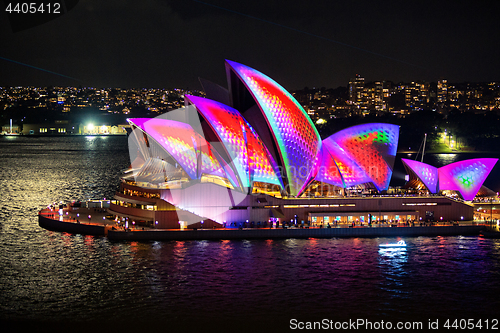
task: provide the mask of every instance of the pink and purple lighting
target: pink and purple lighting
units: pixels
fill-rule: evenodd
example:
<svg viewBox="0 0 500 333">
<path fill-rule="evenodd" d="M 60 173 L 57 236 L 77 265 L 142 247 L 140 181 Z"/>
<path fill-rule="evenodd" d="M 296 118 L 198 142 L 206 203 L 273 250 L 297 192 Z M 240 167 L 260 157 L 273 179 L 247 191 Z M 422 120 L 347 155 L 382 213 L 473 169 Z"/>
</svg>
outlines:
<svg viewBox="0 0 500 333">
<path fill-rule="evenodd" d="M 265 75 L 247 66 L 230 61 L 226 61 L 227 72 L 230 79 L 237 78 L 237 86 L 245 89 L 244 94 L 250 93 L 253 98 L 250 103 L 242 104 L 261 112 L 264 123 L 254 123 L 272 147 L 266 147 L 256 131 L 241 114 L 237 109 L 212 100 L 194 96 L 186 96 L 186 100 L 193 104 L 206 121 L 211 133 L 221 145 L 218 152 L 188 125 L 181 123 L 175 129 L 185 128 L 185 132 L 181 135 L 170 125 L 139 119 L 134 120 L 136 124 L 162 146 L 186 171 L 191 178 L 200 178 L 202 172 L 221 176 L 225 173 L 232 184 L 242 189 L 251 187 L 254 182 L 276 184 L 293 196 L 300 196 L 313 179 L 344 188 L 370 182 L 380 191 L 387 190 L 392 174 L 400 128 L 395 125 L 377 123 L 354 126 L 343 130 L 322 141 L 310 118 L 294 98 L 277 83 Z"/>
<path fill-rule="evenodd" d="M 204 174 L 223 177 L 230 179 L 219 162 L 220 158 L 207 141 L 190 126 L 190 125 L 176 121 L 156 118 L 134 118 L 128 120 L 138 127 L 168 152 L 179 164 L 191 179 L 199 179 Z M 198 157 L 201 161 L 200 171 L 198 170 Z"/>
<path fill-rule="evenodd" d="M 265 118 L 270 128 L 281 157 L 281 165 L 285 167 L 290 195 L 299 196 L 305 189 L 316 171 L 315 162 L 321 147 L 321 138 L 306 112 L 290 93 L 269 77 L 247 66 L 232 61 L 226 60 L 227 65 L 239 78 L 243 82 L 254 98 Z"/>
<path fill-rule="evenodd" d="M 438 189 L 438 169 L 428 164 L 412 160 L 402 159 L 402 162 L 410 168 L 424 184 L 431 193 L 437 193 Z"/>
<path fill-rule="evenodd" d="M 321 151 L 322 157 L 322 162 L 317 174 L 315 180 L 319 181 L 340 187 L 344 188 L 346 186 L 343 180 L 340 170 L 325 144 L 323 143 Z"/>
<path fill-rule="evenodd" d="M 498 160 L 495 158 L 480 158 L 476 159 L 471 159 L 449 164 L 438 169 L 439 181 L 439 190 L 455 190 L 460 192 L 464 200 L 468 201 L 473 200 L 479 190 Z"/>
<path fill-rule="evenodd" d="M 336 142 L 331 139 L 331 136 L 323 141 L 323 145 L 333 159 L 339 170 L 344 183 L 345 187 L 350 187 L 361 184 L 366 183 L 371 181 L 364 171 L 348 156 L 343 148 L 339 146 Z M 324 162 L 328 164 L 328 159 L 325 159 Z M 326 169 L 335 171 L 335 170 L 327 167 Z"/>
<path fill-rule="evenodd" d="M 224 104 L 208 99 L 194 96 L 186 95 L 186 98 L 195 105 L 199 112 L 208 123 L 219 139 L 223 144 L 224 148 L 229 156 L 233 158 L 233 164 L 243 187 L 250 187 L 253 181 L 265 182 L 282 186 L 282 185 L 275 172 L 278 168 L 274 160 L 268 152 L 258 135 L 238 111 Z"/>
<path fill-rule="evenodd" d="M 366 182 L 372 182 L 378 191 L 383 191 L 388 189 L 391 177 L 397 149 L 397 144 L 399 136 L 399 126 L 395 125 L 380 123 L 373 123 L 354 126 L 335 133 L 322 142 L 327 145 L 329 150 L 336 162 L 344 179 L 346 186 L 351 186 Z M 361 169 L 362 172 L 354 169 Z"/>
</svg>

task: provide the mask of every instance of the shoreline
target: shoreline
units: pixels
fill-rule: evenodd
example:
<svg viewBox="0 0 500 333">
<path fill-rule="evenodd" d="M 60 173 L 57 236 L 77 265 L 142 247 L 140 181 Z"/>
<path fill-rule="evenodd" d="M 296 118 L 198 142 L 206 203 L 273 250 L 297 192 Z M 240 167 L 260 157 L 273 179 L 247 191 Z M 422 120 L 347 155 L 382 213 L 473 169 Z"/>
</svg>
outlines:
<svg viewBox="0 0 500 333">
<path fill-rule="evenodd" d="M 23 138 L 31 137 L 35 138 L 44 137 L 71 137 L 94 136 L 116 136 L 120 137 L 127 136 L 127 133 L 117 134 L 67 134 L 69 133 L 61 134 L 56 133 L 48 134 L 4 134 L 0 133 L 0 137 L 25 137 Z M 449 148 L 444 149 L 430 149 L 426 150 L 425 154 L 458 154 L 462 153 L 467 154 L 471 153 L 484 154 L 495 154 L 499 152 L 495 151 L 473 150 L 452 150 Z M 421 152 L 415 150 L 397 150 L 397 154 L 416 154 Z"/>
<path fill-rule="evenodd" d="M 9 137 L 12 138 L 16 137 L 27 138 L 32 138 L 55 137 L 85 137 L 89 136 L 102 137 L 114 137 L 112 136 L 121 137 L 126 137 L 128 134 L 59 134 L 56 133 L 52 134 L 22 134 L 16 135 L 0 134 L 0 138 L 5 137 L 5 138 Z M 452 150 L 446 149 L 448 150 L 427 150 L 425 154 L 497 154 L 497 151 L 470 150 L 462 151 Z M 420 152 L 413 150 L 398 150 L 396 154 L 416 154 Z"/>
</svg>

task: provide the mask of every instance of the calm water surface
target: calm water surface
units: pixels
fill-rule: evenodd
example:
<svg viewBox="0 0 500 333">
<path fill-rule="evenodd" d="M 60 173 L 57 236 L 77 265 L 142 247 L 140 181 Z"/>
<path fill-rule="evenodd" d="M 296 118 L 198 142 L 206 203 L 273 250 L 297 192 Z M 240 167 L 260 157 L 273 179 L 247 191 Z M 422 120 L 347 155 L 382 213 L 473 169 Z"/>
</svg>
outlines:
<svg viewBox="0 0 500 333">
<path fill-rule="evenodd" d="M 117 188 L 119 175 L 129 164 L 126 137 L 72 137 L 68 138 L 0 138 L 0 180 L 2 192 L 0 200 L 0 319 L 12 332 L 22 328 L 31 328 L 37 331 L 156 331 L 163 332 L 200 331 L 288 331 L 290 318 L 306 321 L 326 318 L 338 321 L 361 318 L 389 321 L 421 321 L 427 323 L 428 319 L 500 318 L 500 241 L 473 237 L 429 237 L 407 238 L 407 251 L 381 252 L 378 245 L 395 239 L 340 239 L 150 242 L 113 243 L 103 238 L 45 231 L 38 226 L 36 212 L 52 201 L 111 197 Z"/>
</svg>

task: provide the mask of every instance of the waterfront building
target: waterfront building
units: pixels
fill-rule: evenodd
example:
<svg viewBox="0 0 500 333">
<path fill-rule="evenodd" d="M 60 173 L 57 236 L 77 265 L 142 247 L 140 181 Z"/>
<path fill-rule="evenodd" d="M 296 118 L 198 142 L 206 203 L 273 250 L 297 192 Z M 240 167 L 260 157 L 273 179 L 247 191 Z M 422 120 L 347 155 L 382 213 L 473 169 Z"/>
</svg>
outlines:
<svg viewBox="0 0 500 333">
<path fill-rule="evenodd" d="M 120 124 L 116 125 L 104 124 L 100 125 L 91 123 L 86 124 L 80 123 L 78 129 L 78 134 L 85 135 L 123 135 L 127 134 L 126 128 L 130 128 L 130 124 Z"/>
<path fill-rule="evenodd" d="M 69 120 L 56 120 L 51 122 L 35 123 L 23 123 L 22 134 L 25 135 L 61 135 L 78 134 L 78 124 L 73 123 Z"/>
<path fill-rule="evenodd" d="M 71 120 L 56 120 L 52 122 L 36 123 L 27 123 L 23 124 L 22 133 L 24 135 L 126 135 L 127 133 L 126 128 L 130 128 L 130 124 L 119 124 L 115 125 L 105 124 L 96 125 L 89 123 L 85 124 L 72 122 Z"/>
<path fill-rule="evenodd" d="M 13 125 L 9 124 L 7 125 L 3 125 L 1 128 L 1 133 L 4 134 L 19 134 L 20 132 L 20 127 L 17 125 Z"/>
<path fill-rule="evenodd" d="M 341 224 L 404 223 L 430 221 L 473 220 L 473 205 L 444 196 L 422 196 L 385 195 L 389 187 L 399 139 L 399 126 L 380 123 L 358 125 L 340 131 L 322 140 L 307 113 L 291 94 L 269 77 L 250 67 L 226 60 L 227 89 L 204 80 L 202 82 L 207 98 L 185 95 L 185 108 L 170 112 L 155 118 L 129 118 L 131 129 L 129 140 L 131 168 L 125 172 L 119 189 L 108 209 L 118 220 L 162 228 L 266 226 L 281 224 L 331 226 Z"/>
</svg>

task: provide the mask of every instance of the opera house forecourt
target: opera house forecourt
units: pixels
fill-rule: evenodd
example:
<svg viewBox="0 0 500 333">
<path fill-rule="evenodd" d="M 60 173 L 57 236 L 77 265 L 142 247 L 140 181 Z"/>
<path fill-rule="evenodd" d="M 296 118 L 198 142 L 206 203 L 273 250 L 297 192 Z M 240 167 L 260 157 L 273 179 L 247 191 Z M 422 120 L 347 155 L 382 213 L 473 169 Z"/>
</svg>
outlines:
<svg viewBox="0 0 500 333">
<path fill-rule="evenodd" d="M 391 124 L 373 123 L 359 125 L 344 129 L 322 140 L 307 113 L 291 94 L 269 77 L 254 69 L 226 59 L 227 88 L 201 80 L 207 98 L 185 95 L 185 108 L 172 111 L 155 118 L 128 118 L 132 130 L 128 137 L 131 166 L 123 175 L 119 190 L 109 204 L 103 203 L 117 232 L 138 227 L 147 231 L 155 229 L 270 228 L 294 227 L 298 228 L 371 227 L 383 225 L 420 226 L 426 222 L 455 221 L 473 221 L 474 208 L 470 202 L 477 193 L 498 159 L 477 159 L 453 163 L 439 169 L 417 161 L 403 160 L 415 189 L 411 194 L 392 194 L 389 188 L 398 145 L 399 127 Z M 445 190 L 454 195 L 442 195 Z"/>
</svg>

